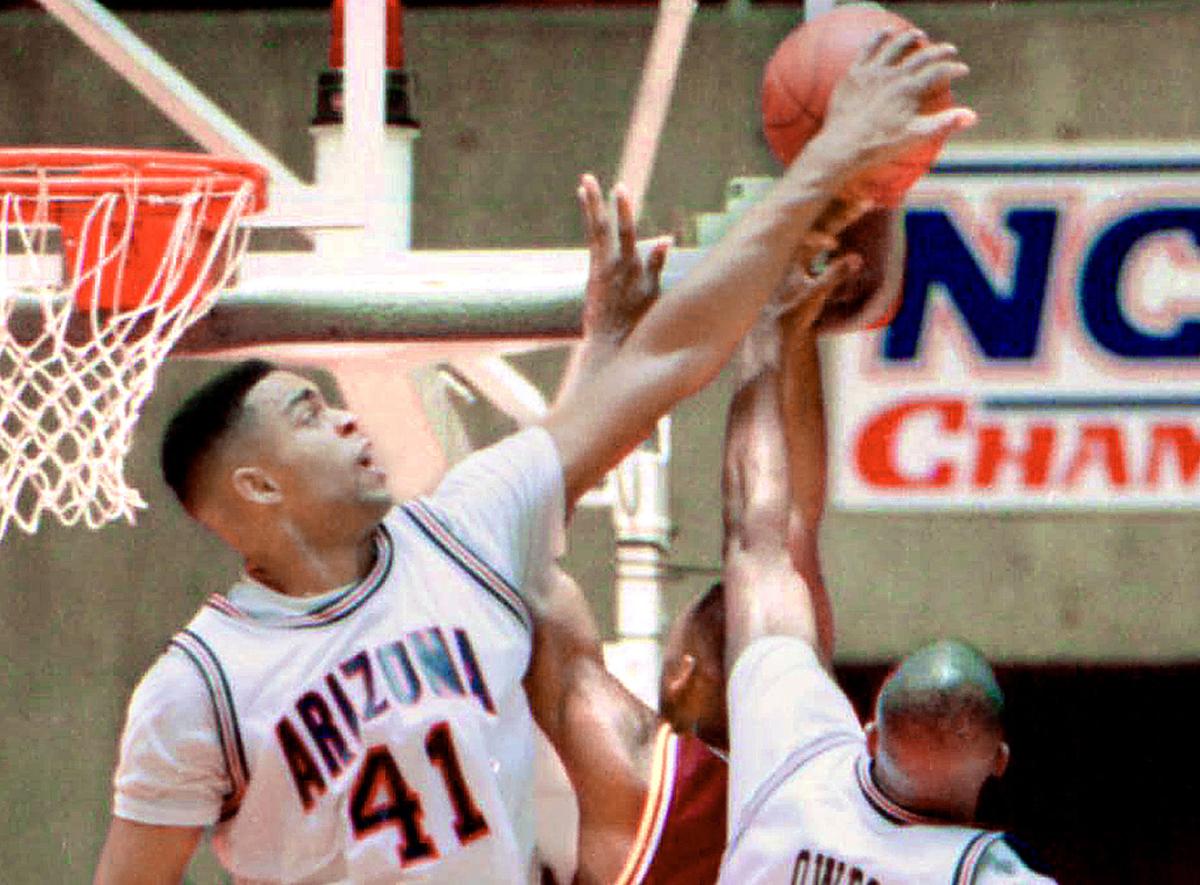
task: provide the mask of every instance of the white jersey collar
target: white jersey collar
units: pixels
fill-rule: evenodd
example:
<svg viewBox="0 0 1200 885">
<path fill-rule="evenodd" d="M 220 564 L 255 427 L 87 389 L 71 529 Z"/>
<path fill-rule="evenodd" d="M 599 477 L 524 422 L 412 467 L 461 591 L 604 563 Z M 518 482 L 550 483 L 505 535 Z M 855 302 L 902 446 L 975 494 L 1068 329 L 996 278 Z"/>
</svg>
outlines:
<svg viewBox="0 0 1200 885">
<path fill-rule="evenodd" d="M 228 617 L 264 626 L 297 629 L 317 627 L 340 620 L 355 611 L 382 585 L 391 569 L 394 553 L 394 544 L 385 524 L 381 524 L 376 531 L 374 539 L 376 555 L 372 568 L 361 581 L 316 597 L 288 597 L 271 590 L 246 575 L 231 591 L 229 597 L 214 593 L 206 602 L 207 606 Z"/>
</svg>

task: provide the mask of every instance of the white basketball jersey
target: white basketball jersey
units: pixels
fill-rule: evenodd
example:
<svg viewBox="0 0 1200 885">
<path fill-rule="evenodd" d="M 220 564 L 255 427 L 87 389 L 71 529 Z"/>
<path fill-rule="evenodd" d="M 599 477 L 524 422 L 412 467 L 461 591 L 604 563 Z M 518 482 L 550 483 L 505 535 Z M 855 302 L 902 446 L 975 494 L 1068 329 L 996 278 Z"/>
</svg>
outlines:
<svg viewBox="0 0 1200 885">
<path fill-rule="evenodd" d="M 871 783 L 861 741 L 814 747 L 815 753 L 796 756 L 769 781 L 747 807 L 726 853 L 720 879 L 721 883 L 803 885 L 837 882 L 847 885 L 958 885 L 972 882 L 982 853 L 1003 834 L 956 826 L 928 825 L 886 800 Z"/>
<path fill-rule="evenodd" d="M 523 602 L 510 585 L 458 539 L 439 514 L 421 501 L 394 509 L 377 533 L 377 562 L 367 579 L 321 611 L 263 621 L 243 614 L 222 596 L 214 596 L 174 642 L 203 673 L 218 714 L 219 732 L 234 788 L 225 815 L 214 831 L 214 846 L 224 865 L 241 881 L 296 882 L 526 882 L 533 848 L 532 783 L 533 726 L 521 684 L 530 651 L 530 620 Z"/>
<path fill-rule="evenodd" d="M 731 732 L 729 840 L 718 881 L 724 885 L 961 885 L 974 882 L 1045 883 L 1052 881 L 1027 870 L 1014 855 L 1011 869 L 998 876 L 980 871 L 985 854 L 1004 834 L 942 823 L 908 811 L 887 798 L 872 782 L 863 731 L 850 704 L 806 643 L 794 637 L 772 636 L 755 641 L 740 655 L 729 678 L 728 693 Z"/>
</svg>

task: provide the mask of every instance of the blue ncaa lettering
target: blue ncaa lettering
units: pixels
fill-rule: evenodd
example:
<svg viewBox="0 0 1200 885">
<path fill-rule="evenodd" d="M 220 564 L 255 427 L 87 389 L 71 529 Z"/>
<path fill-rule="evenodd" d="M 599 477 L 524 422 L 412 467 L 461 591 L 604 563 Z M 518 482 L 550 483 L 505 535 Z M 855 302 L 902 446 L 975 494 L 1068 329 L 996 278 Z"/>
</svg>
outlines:
<svg viewBox="0 0 1200 885">
<path fill-rule="evenodd" d="M 1134 359 L 1178 359 L 1200 357 L 1200 320 L 1189 320 L 1181 323 L 1174 335 L 1157 335 L 1137 328 L 1122 311 L 1120 302 L 1121 274 L 1127 258 L 1137 245 L 1150 236 L 1179 231 L 1189 233 L 1194 246 L 1200 250 L 1200 208 L 1159 208 L 1133 214 L 1112 224 L 1098 236 L 1083 266 L 1078 293 L 1080 313 L 1087 329 L 1099 345 L 1114 355 Z"/>
<path fill-rule="evenodd" d="M 1185 205 L 1136 207 L 1091 235 L 1077 268 L 1055 268 L 1065 209 L 1037 205 L 1017 206 L 1006 211 L 1002 221 L 1013 244 L 1011 266 L 992 271 L 945 208 L 915 208 L 906 213 L 907 251 L 903 302 L 882 340 L 881 360 L 895 364 L 919 360 L 930 300 L 939 292 L 953 306 L 962 326 L 985 359 L 1000 362 L 1030 361 L 1038 355 L 1050 283 L 1066 270 L 1073 282 L 1079 323 L 1098 350 L 1126 361 L 1200 358 L 1200 309 L 1167 333 L 1140 328 L 1123 306 L 1129 297 L 1122 275 L 1134 251 L 1152 237 L 1182 233 L 1200 251 L 1200 207 Z M 1006 288 L 994 282 L 997 276 L 1011 280 Z"/>
<path fill-rule="evenodd" d="M 925 325 L 926 306 L 933 288 L 942 287 L 985 357 L 1000 360 L 1028 359 L 1036 354 L 1059 214 L 1055 209 L 1013 209 L 1006 215 L 1005 224 L 1016 238 L 1017 247 L 1010 291 L 1001 292 L 990 280 L 950 216 L 944 210 L 916 210 L 908 212 L 905 219 L 907 248 L 903 302 L 884 339 L 884 359 L 895 361 L 913 360 L 918 354 L 921 334 Z"/>
</svg>

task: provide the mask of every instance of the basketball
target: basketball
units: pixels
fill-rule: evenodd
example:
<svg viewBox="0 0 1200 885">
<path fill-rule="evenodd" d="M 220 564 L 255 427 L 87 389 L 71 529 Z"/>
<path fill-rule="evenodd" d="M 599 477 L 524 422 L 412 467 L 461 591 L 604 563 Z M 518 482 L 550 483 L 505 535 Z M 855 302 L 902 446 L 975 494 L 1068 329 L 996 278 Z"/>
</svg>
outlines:
<svg viewBox="0 0 1200 885">
<path fill-rule="evenodd" d="M 790 163 L 822 125 L 832 90 L 871 39 L 884 29 L 895 31 L 907 30 L 915 27 L 904 18 L 873 3 L 859 3 L 838 7 L 794 29 L 779 45 L 766 65 L 762 88 L 762 114 L 764 134 L 773 153 L 785 165 Z M 887 206 L 898 205 L 909 188 L 929 169 L 940 151 L 942 142 L 924 143 L 907 156 L 873 173 L 867 185 L 880 203 Z M 939 111 L 953 106 L 953 98 L 948 85 L 928 95 L 920 108 L 924 114 Z"/>
</svg>

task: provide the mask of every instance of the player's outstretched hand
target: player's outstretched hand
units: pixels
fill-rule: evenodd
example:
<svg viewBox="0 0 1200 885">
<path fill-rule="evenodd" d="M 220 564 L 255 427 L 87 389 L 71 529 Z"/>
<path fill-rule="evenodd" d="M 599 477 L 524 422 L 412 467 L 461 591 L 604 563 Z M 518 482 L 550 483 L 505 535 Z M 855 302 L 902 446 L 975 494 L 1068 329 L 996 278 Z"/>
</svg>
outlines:
<svg viewBox="0 0 1200 885">
<path fill-rule="evenodd" d="M 968 67 L 959 59 L 957 49 L 949 43 L 921 44 L 926 35 L 916 30 L 897 32 L 882 31 L 867 47 L 838 83 L 831 96 L 823 128 L 814 141 L 820 140 L 825 151 L 848 156 L 856 172 L 863 172 L 907 155 L 918 143 L 942 139 L 974 124 L 978 118 L 970 108 L 959 106 L 928 114 L 920 112 L 923 100 L 948 86 L 950 82 L 968 73 Z"/>
<path fill-rule="evenodd" d="M 847 253 L 834 258 L 819 272 L 814 272 L 806 262 L 798 262 L 780 284 L 767 309 L 774 313 L 783 327 L 792 327 L 798 330 L 810 330 L 815 328 L 832 294 L 841 289 L 863 270 L 863 260 L 857 253 Z"/>
<path fill-rule="evenodd" d="M 583 330 L 586 338 L 607 337 L 619 341 L 624 339 L 659 295 L 661 275 L 670 243 L 669 239 L 662 239 L 654 243 L 644 261 L 638 250 L 636 228 L 631 201 L 623 185 L 617 183 L 612 192 L 611 209 L 605 203 L 599 184 L 594 176 L 586 173 L 581 179 L 577 194 L 583 215 L 589 258 L 589 270 L 583 319 Z"/>
<path fill-rule="evenodd" d="M 837 251 L 841 234 L 849 227 L 862 218 L 873 206 L 871 199 L 851 189 L 842 195 L 832 200 L 826 209 L 803 238 L 796 260 L 797 264 L 811 269 L 813 261 L 823 255 Z"/>
<path fill-rule="evenodd" d="M 817 334 L 827 303 L 862 271 L 863 261 L 857 253 L 845 253 L 831 260 L 819 272 L 812 269 L 807 248 L 800 251 L 792 268 L 777 288 L 756 323 L 739 348 L 736 366 L 738 378 L 743 382 L 755 376 L 765 369 L 779 366 L 781 358 L 780 347 L 797 334 Z"/>
</svg>

